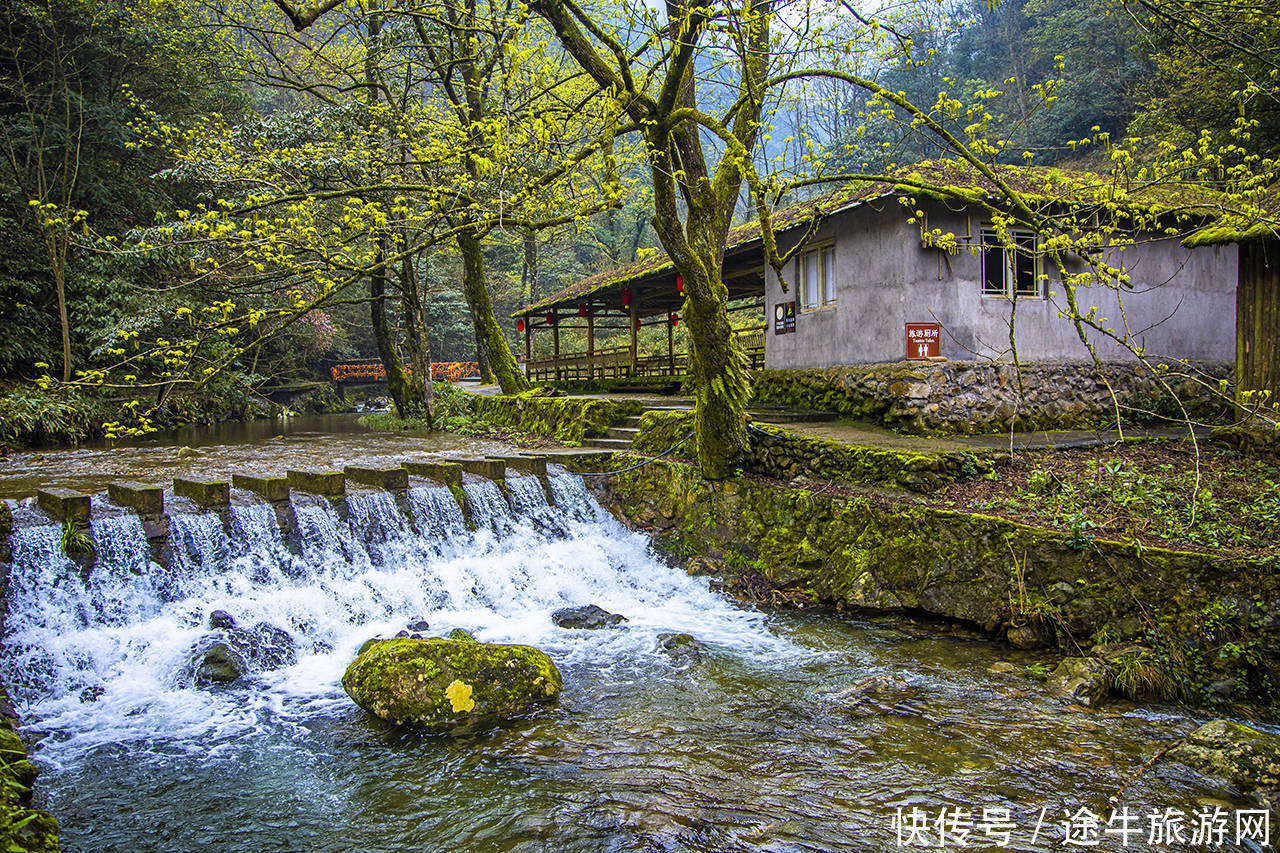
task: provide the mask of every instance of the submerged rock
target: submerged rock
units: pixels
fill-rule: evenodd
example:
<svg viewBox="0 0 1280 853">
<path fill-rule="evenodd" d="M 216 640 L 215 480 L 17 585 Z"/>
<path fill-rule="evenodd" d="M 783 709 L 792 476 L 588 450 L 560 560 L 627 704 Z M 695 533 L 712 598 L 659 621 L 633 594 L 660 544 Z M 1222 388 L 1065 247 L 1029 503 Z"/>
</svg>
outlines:
<svg viewBox="0 0 1280 853">
<path fill-rule="evenodd" d="M 345 691 L 364 710 L 392 723 L 417 727 L 436 733 L 463 731 L 528 715 L 547 703 L 554 702 L 562 689 L 561 674 L 547 655 L 530 646 L 478 643 L 473 640 L 435 639 L 395 639 L 372 643 L 350 665 L 341 680 Z"/>
<path fill-rule="evenodd" d="M 218 640 L 197 644 L 194 677 L 195 683 L 200 686 L 218 683 L 229 683 L 235 681 L 248 671 L 248 662 L 239 650 L 226 641 Z"/>
<path fill-rule="evenodd" d="M 691 663 L 700 660 L 703 656 L 706 650 L 703 644 L 687 633 L 664 633 L 657 636 L 657 649 L 666 654 L 676 663 Z"/>
<path fill-rule="evenodd" d="M 1096 658 L 1067 657 L 1063 660 L 1048 677 L 1045 683 L 1045 687 L 1049 694 L 1058 699 L 1070 701 L 1089 707 L 1095 707 L 1103 701 L 1109 690 L 1110 679 L 1104 662 Z"/>
<path fill-rule="evenodd" d="M 261 623 L 248 630 L 237 627 L 234 619 L 224 611 L 214 611 L 210 618 L 210 625 L 220 627 L 197 640 L 189 653 L 191 679 L 198 686 L 233 682 L 249 672 L 265 672 L 296 664 L 297 652 L 293 638 L 288 632 L 268 623 Z"/>
<path fill-rule="evenodd" d="M 1166 757 L 1184 764 L 1206 775 L 1225 781 L 1242 793 L 1261 791 L 1270 795 L 1266 798 L 1273 801 L 1280 783 L 1280 735 L 1262 731 L 1240 723 L 1226 720 L 1214 720 L 1202 725 L 1189 734 L 1184 742 L 1168 752 Z"/>
<path fill-rule="evenodd" d="M 840 706 L 843 711 L 859 716 L 878 714 L 886 711 L 896 704 L 914 696 L 915 690 L 903 676 L 896 674 L 883 674 L 868 677 L 856 681 L 844 689 L 827 695 L 828 699 Z"/>
<path fill-rule="evenodd" d="M 629 620 L 618 614 L 611 613 L 595 605 L 585 605 L 580 607 L 562 608 L 552 613 L 551 618 L 552 622 L 561 628 L 586 629 L 597 629 L 614 626 Z"/>
</svg>

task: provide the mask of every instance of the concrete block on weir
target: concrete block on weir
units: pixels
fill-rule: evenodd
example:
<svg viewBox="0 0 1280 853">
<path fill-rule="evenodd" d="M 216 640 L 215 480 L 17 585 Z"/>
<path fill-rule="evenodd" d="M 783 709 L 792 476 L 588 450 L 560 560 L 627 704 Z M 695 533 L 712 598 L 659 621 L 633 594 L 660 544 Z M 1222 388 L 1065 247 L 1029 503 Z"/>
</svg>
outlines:
<svg viewBox="0 0 1280 853">
<path fill-rule="evenodd" d="M 456 461 L 462 466 L 462 470 L 471 473 L 496 481 L 500 481 L 505 478 L 506 465 L 502 460 L 476 457 L 477 458 L 460 458 Z"/>
<path fill-rule="evenodd" d="M 259 476 L 239 474 L 232 474 L 232 487 L 248 491 L 272 503 L 282 503 L 289 500 L 290 484 L 286 477 Z"/>
<path fill-rule="evenodd" d="M 90 521 L 91 499 L 89 495 L 65 488 L 52 487 L 37 491 L 37 505 L 61 524 L 70 523 L 80 527 L 87 527 Z"/>
<path fill-rule="evenodd" d="M 204 508 L 220 508 L 229 506 L 230 500 L 230 481 L 209 480 L 189 478 L 174 478 L 173 482 L 174 494 L 187 498 Z"/>
<path fill-rule="evenodd" d="M 340 497 L 345 495 L 345 475 L 341 472 L 296 471 L 291 469 L 287 474 L 287 479 L 291 488 L 312 494 L 329 497 Z"/>
<path fill-rule="evenodd" d="M 132 509 L 140 516 L 149 518 L 161 516 L 164 511 L 163 487 L 128 481 L 109 483 L 107 488 L 109 500 L 117 506 Z"/>
<path fill-rule="evenodd" d="M 347 481 L 390 491 L 404 491 L 408 489 L 408 481 L 409 471 L 402 467 L 390 468 L 375 468 L 349 465 L 345 467 L 344 471 Z"/>
<path fill-rule="evenodd" d="M 459 463 L 452 462 L 410 461 L 403 463 L 402 467 L 411 475 L 426 477 L 446 485 L 460 486 L 463 469 Z"/>
<path fill-rule="evenodd" d="M 503 462 L 506 468 L 524 471 L 534 475 L 545 476 L 547 461 L 545 457 L 541 456 L 501 455 L 491 455 L 486 458 Z"/>
</svg>

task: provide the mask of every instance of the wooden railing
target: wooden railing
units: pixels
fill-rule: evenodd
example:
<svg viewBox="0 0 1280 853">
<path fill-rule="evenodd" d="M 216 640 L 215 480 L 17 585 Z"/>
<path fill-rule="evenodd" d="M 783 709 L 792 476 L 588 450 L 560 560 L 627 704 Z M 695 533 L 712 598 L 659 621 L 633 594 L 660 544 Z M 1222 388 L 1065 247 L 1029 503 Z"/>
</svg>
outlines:
<svg viewBox="0 0 1280 853">
<path fill-rule="evenodd" d="M 332 366 L 330 371 L 333 382 L 352 384 L 373 383 L 386 381 L 386 372 L 382 363 L 346 363 Z M 478 362 L 437 362 L 431 364 L 432 381 L 444 381 L 455 382 L 461 379 L 479 376 Z M 412 373 L 411 369 L 406 365 L 406 373 Z"/>
<path fill-rule="evenodd" d="M 674 377 L 686 375 L 689 366 L 687 353 L 681 352 L 673 355 L 647 355 L 637 357 L 633 366 L 630 349 L 627 345 L 596 350 L 592 355 L 585 352 L 562 354 L 558 357 L 535 359 L 526 362 L 526 375 L 535 382 L 574 381 L 593 379 L 619 379 L 635 377 Z M 764 365 L 764 327 L 735 330 L 734 337 L 747 358 L 749 369 L 762 369 Z"/>
</svg>

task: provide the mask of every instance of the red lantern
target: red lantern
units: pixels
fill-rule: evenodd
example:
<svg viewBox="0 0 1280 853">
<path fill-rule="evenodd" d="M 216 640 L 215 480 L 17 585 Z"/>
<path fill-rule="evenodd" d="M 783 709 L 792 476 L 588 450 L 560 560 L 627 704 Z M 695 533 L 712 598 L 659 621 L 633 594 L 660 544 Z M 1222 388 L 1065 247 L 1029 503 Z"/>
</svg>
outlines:
<svg viewBox="0 0 1280 853">
<path fill-rule="evenodd" d="M 678 314 L 672 313 L 670 321 L 672 327 L 677 327 L 679 324 L 679 318 Z"/>
<path fill-rule="evenodd" d="M 587 317 L 587 309 L 585 304 L 579 304 L 578 309 L 578 313 L 580 317 Z"/>
<path fill-rule="evenodd" d="M 631 304 L 631 291 L 628 289 L 624 289 L 622 293 L 622 299 L 623 307 L 629 308 Z"/>
<path fill-rule="evenodd" d="M 524 332 L 526 327 L 525 320 L 522 318 L 517 320 L 517 332 Z"/>
<path fill-rule="evenodd" d="M 556 316 L 554 312 L 548 312 L 546 315 L 546 321 L 548 325 L 555 325 L 556 321 Z"/>
<path fill-rule="evenodd" d="M 676 280 L 676 286 L 678 293 L 683 294 L 684 292 L 684 283 L 683 276 L 677 273 Z"/>
</svg>

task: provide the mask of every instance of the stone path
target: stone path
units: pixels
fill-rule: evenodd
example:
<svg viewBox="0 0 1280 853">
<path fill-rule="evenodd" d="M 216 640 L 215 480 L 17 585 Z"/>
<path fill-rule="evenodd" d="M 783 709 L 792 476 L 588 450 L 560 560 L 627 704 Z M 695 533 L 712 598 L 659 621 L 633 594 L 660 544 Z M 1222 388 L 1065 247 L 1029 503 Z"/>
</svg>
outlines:
<svg viewBox="0 0 1280 853">
<path fill-rule="evenodd" d="M 781 425 L 799 434 L 855 446 L 865 446 L 925 453 L 944 453 L 958 451 L 999 451 L 1085 448 L 1113 444 L 1124 438 L 1169 439 L 1186 438 L 1187 428 L 1125 429 L 1123 435 L 1115 430 L 1034 431 L 1024 433 L 937 437 L 905 435 L 870 422 L 838 419 L 837 415 L 820 412 L 753 409 L 749 412 L 756 423 Z M 628 417 L 609 431 L 605 437 L 586 440 L 585 445 L 598 450 L 624 451 L 629 449 L 638 431 L 640 417 Z M 646 404 L 646 411 L 691 410 L 694 404 L 693 398 L 636 394 L 601 394 L 573 395 L 618 400 L 638 400 Z M 473 393 L 495 395 L 501 392 L 496 385 L 467 387 Z M 1197 436 L 1207 440 L 1209 429 L 1197 429 Z"/>
</svg>

